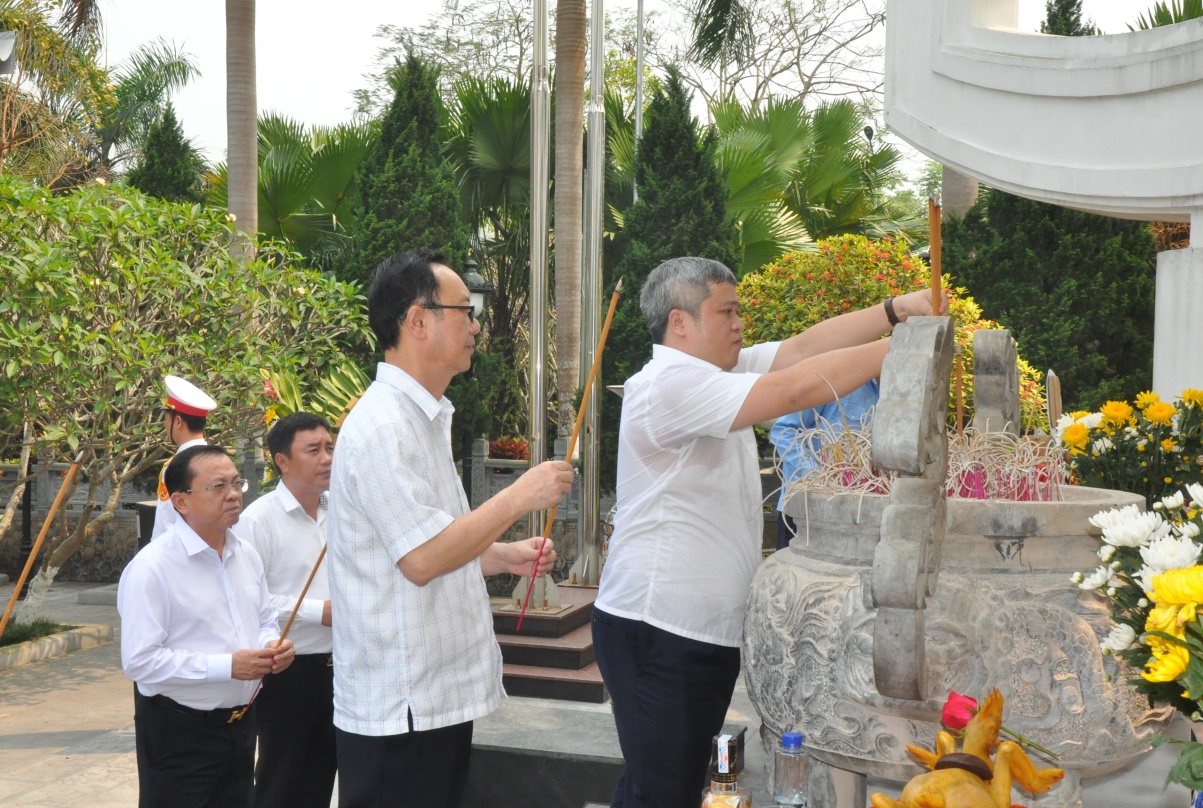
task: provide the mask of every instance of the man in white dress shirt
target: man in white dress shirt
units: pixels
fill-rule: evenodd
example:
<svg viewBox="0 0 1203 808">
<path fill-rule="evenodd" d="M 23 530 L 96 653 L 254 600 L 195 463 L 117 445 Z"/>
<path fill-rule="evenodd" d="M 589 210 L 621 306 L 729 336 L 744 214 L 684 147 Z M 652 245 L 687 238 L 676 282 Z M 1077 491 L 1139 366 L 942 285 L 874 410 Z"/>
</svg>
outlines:
<svg viewBox="0 0 1203 808">
<path fill-rule="evenodd" d="M 612 799 L 613 808 L 660 808 L 697 805 L 704 785 L 712 737 L 720 731 L 739 672 L 744 609 L 751 579 L 760 561 L 763 529 L 758 461 L 752 425 L 844 396 L 879 375 L 890 341 L 878 339 L 909 315 L 932 313 L 928 290 L 886 300 L 885 304 L 833 318 L 781 343 L 765 343 L 741 350 L 743 328 L 734 274 L 719 262 L 701 258 L 677 258 L 661 264 L 647 277 L 639 303 L 654 342 L 652 359 L 624 384 L 617 467 L 617 514 L 592 619 L 597 662 L 610 693 L 625 767 Z"/>
<path fill-rule="evenodd" d="M 207 415 L 218 406 L 216 402 L 196 385 L 178 376 L 168 374 L 163 381 L 168 394 L 163 407 L 164 428 L 170 442 L 177 446 L 176 454 L 194 446 L 207 444 L 204 434 Z M 166 533 L 177 522 L 178 516 L 164 482 L 164 476 L 169 460 L 163 464 L 160 474 L 154 527 L 151 536 L 152 540 Z"/>
<path fill-rule="evenodd" d="M 524 473 L 510 486 L 471 512 L 452 458 L 450 431 L 453 406 L 443 395 L 454 376 L 469 369 L 479 326 L 467 287 L 441 254 L 416 250 L 387 259 L 378 268 L 368 294 L 369 322 L 385 355 L 374 381 L 344 422 L 334 451 L 329 518 L 330 581 L 333 606 L 335 709 L 340 807 L 453 808 L 461 804 L 474 720 L 494 711 L 503 696 L 501 659 L 483 575 L 501 573 L 530 574 L 537 559 L 540 574 L 550 570 L 556 554 L 538 538 L 506 543 L 497 541 L 516 519 L 555 504 L 571 487 L 574 472 L 566 462 L 545 462 Z"/>
<path fill-rule="evenodd" d="M 279 642 L 279 630 L 258 554 L 229 529 L 238 520 L 245 483 L 223 448 L 203 444 L 178 453 L 165 470 L 165 483 L 181 519 L 161 538 L 140 551 L 123 571 L 118 590 L 123 671 L 135 684 L 135 729 L 141 808 L 241 808 L 252 804 L 256 711 L 247 708 L 260 678 L 287 669 L 294 655 L 291 639 Z"/>
<path fill-rule="evenodd" d="M 318 566 L 288 634 L 297 652 L 289 670 L 266 678 L 257 700 L 258 756 L 255 775 L 255 808 L 329 808 L 337 768 L 333 717 L 333 685 L 331 615 L 326 561 Z M 267 436 L 267 447 L 281 478 L 276 488 L 247 507 L 234 531 L 255 548 L 263 562 L 271 602 L 281 626 L 286 625 L 326 542 L 326 492 L 329 488 L 333 443 L 327 421 L 319 416 L 298 411 L 275 421 Z"/>
</svg>

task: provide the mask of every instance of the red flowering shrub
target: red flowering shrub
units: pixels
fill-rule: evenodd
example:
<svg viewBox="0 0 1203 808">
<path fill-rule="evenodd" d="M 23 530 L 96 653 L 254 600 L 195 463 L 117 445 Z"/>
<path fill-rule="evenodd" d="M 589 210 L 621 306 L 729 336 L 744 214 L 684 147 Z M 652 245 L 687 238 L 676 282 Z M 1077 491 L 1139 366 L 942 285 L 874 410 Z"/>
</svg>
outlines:
<svg viewBox="0 0 1203 808">
<path fill-rule="evenodd" d="M 528 444 L 524 439 L 517 437 L 502 437 L 490 442 L 489 457 L 496 459 L 505 459 L 528 460 Z"/>
</svg>

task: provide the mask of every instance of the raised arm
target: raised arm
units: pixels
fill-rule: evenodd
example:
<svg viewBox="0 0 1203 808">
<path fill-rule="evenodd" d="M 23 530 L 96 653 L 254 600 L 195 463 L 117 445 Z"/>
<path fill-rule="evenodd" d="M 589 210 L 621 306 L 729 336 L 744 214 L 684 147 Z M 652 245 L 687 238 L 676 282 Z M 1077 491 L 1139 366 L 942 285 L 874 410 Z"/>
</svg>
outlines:
<svg viewBox="0 0 1203 808">
<path fill-rule="evenodd" d="M 771 369 L 778 372 L 807 358 L 849 347 L 863 345 L 889 333 L 893 327 L 889 320 L 884 303 L 828 319 L 782 342 Z M 931 315 L 931 290 L 920 290 L 893 298 L 894 313 L 900 323 L 911 316 Z M 948 301 L 945 293 L 939 314 L 948 314 Z"/>
</svg>

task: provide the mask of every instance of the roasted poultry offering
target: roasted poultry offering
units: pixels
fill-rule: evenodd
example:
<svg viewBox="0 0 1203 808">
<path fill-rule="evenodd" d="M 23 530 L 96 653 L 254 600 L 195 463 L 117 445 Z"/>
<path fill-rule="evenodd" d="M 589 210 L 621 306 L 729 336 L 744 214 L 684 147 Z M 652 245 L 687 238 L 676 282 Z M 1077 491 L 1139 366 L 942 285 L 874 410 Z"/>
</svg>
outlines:
<svg viewBox="0 0 1203 808">
<path fill-rule="evenodd" d="M 1011 741 L 997 741 L 1002 721 L 1003 698 L 996 688 L 986 698 L 978 711 L 966 724 L 961 751 L 957 752 L 957 741 L 953 734 L 943 730 L 937 733 L 935 752 L 909 745 L 907 751 L 929 770 L 912 778 L 904 788 L 899 801 L 879 792 L 870 797 L 873 808 L 1011 808 L 1011 791 L 1013 782 L 1033 794 L 1043 793 L 1064 777 L 1064 770 L 1056 768 L 1037 769 L 1020 745 Z"/>
</svg>

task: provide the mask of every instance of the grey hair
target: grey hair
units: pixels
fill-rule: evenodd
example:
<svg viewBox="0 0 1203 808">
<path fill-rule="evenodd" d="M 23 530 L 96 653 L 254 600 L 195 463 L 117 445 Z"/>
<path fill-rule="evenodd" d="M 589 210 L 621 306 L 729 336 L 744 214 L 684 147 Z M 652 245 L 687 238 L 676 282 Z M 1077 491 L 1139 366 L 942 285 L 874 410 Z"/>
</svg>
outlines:
<svg viewBox="0 0 1203 808">
<path fill-rule="evenodd" d="M 728 267 L 715 260 L 697 257 L 680 257 L 663 262 L 651 272 L 643 286 L 640 297 L 640 308 L 654 343 L 661 344 L 667 329 L 669 316 L 672 310 L 681 309 L 696 318 L 700 316 L 701 305 L 710 295 L 710 284 L 736 284 L 736 278 Z"/>
</svg>

